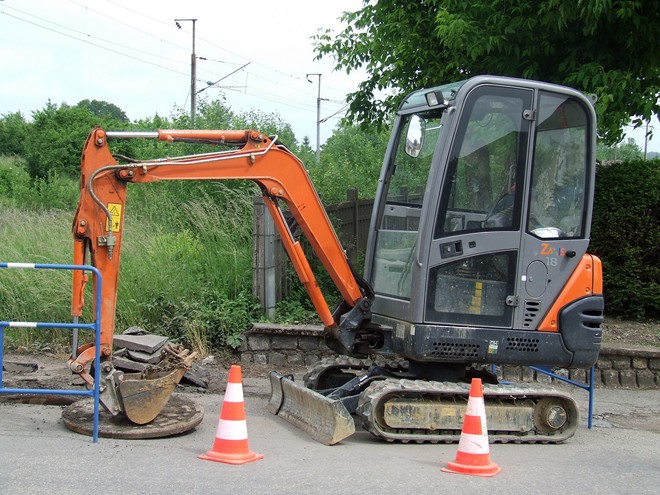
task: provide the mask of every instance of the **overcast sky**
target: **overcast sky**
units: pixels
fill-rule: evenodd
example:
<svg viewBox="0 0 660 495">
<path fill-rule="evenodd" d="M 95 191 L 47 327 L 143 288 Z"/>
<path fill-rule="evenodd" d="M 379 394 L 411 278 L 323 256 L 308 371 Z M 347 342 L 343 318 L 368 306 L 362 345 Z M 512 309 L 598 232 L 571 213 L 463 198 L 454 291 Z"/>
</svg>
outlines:
<svg viewBox="0 0 660 495">
<path fill-rule="evenodd" d="M 203 0 L 174 1 L 168 0 L 94 0 L 0 0 L 0 114 L 19 111 L 29 119 L 34 110 L 42 109 L 48 101 L 73 105 L 84 99 L 102 100 L 118 105 L 132 120 L 159 115 L 168 116 L 175 105 L 190 110 L 190 66 L 193 36 L 191 21 L 181 21 L 181 30 L 176 27 L 174 19 L 195 19 L 195 53 L 200 59 L 197 63 L 197 92 L 208 86 L 205 81 L 219 81 L 228 106 L 237 111 L 256 109 L 269 113 L 276 112 L 292 126 L 299 140 L 308 135 L 314 147 L 316 139 L 318 76 L 305 77 L 309 73 L 321 73 L 321 119 L 331 118 L 321 125 L 321 141 L 329 136 L 343 113 L 346 93 L 355 91 L 363 75 L 333 72 L 332 58 L 315 61 L 312 37 L 321 29 L 341 27 L 338 19 L 342 12 L 358 10 L 362 0 L 290 0 L 234 2 Z M 212 99 L 220 96 L 219 89 L 209 88 L 199 94 Z"/>
<path fill-rule="evenodd" d="M 357 71 L 348 75 L 334 71 L 331 57 L 316 62 L 312 38 L 321 29 L 342 27 L 338 20 L 342 12 L 358 10 L 362 0 L 253 0 L 236 3 L 220 0 L 144 0 L 131 2 L 127 0 L 0 0 L 0 115 L 18 111 L 29 119 L 33 111 L 42 109 L 48 101 L 73 105 L 84 99 L 103 100 L 117 105 L 133 120 L 160 115 L 169 116 L 175 105 L 190 110 L 190 56 L 192 49 L 192 21 L 181 21 L 181 30 L 176 27 L 174 19 L 195 19 L 195 53 L 200 59 L 197 63 L 197 92 L 207 87 L 206 82 L 220 81 L 221 90 L 212 87 L 202 91 L 199 97 L 218 98 L 223 91 L 228 106 L 237 111 L 256 109 L 269 113 L 275 112 L 291 124 L 298 140 L 308 135 L 313 148 L 316 140 L 318 76 L 311 76 L 307 82 L 307 74 L 321 73 L 321 120 L 321 142 L 325 141 L 343 114 L 346 93 L 355 91 L 364 74 Z M 654 120 L 655 139 L 649 142 L 649 151 L 660 151 L 660 125 Z M 629 132 L 644 149 L 644 129 Z"/>
</svg>

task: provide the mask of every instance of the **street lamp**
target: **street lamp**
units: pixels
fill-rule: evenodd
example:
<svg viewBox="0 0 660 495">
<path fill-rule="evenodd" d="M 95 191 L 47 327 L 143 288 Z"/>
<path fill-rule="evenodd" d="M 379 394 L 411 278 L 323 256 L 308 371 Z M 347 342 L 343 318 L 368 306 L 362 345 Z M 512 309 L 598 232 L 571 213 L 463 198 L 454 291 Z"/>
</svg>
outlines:
<svg viewBox="0 0 660 495">
<path fill-rule="evenodd" d="M 178 29 L 182 29 L 180 22 L 188 21 L 192 21 L 192 43 L 191 66 L 191 88 L 190 92 L 191 96 L 191 124 L 193 128 L 195 124 L 196 102 L 196 66 L 195 43 L 195 24 L 198 19 L 174 19 L 176 25 Z"/>
<path fill-rule="evenodd" d="M 308 83 L 313 83 L 309 77 L 312 76 L 318 76 L 318 85 L 317 108 L 316 131 L 316 158 L 317 164 L 320 164 L 320 114 L 321 98 L 320 94 L 321 82 L 322 73 L 310 73 L 306 75 Z"/>
</svg>

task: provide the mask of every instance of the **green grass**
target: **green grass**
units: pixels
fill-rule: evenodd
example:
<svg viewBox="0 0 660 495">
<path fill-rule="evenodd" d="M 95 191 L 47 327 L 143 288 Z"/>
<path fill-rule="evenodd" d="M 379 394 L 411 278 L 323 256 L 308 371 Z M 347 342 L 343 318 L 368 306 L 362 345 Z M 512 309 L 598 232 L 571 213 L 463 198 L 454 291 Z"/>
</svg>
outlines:
<svg viewBox="0 0 660 495">
<path fill-rule="evenodd" d="M 167 335 L 204 352 L 220 348 L 234 348 L 240 345 L 242 332 L 259 316 L 258 306 L 251 296 L 252 230 L 252 198 L 255 189 L 244 184 L 172 183 L 129 185 L 117 302 L 116 331 L 123 332 L 128 326 L 139 325 L 151 332 Z M 77 182 L 73 179 L 53 178 L 37 183 L 26 181 L 21 169 L 21 163 L 0 158 L 0 182 L 6 186 L 0 195 L 0 262 L 72 263 L 72 245 L 71 225 L 77 203 Z M 0 321 L 23 321 L 71 322 L 71 273 L 67 271 L 1 269 L 0 274 Z M 7 345 L 31 348 L 56 343 L 65 347 L 71 339 L 67 330 L 6 329 Z M 91 321 L 92 298 L 90 282 L 86 296 L 85 321 Z"/>
</svg>

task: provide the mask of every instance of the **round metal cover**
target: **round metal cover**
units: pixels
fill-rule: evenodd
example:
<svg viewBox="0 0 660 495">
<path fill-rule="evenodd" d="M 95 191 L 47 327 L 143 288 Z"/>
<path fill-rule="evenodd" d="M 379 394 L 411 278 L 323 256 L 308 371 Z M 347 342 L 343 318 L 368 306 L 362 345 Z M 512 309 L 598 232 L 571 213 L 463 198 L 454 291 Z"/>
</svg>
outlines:
<svg viewBox="0 0 660 495">
<path fill-rule="evenodd" d="M 546 265 L 540 261 L 536 260 L 528 265 L 526 276 L 525 288 L 529 296 L 538 298 L 542 296 L 546 290 L 548 283 L 548 271 Z"/>
<path fill-rule="evenodd" d="M 99 414 L 99 437 L 122 439 L 143 439 L 167 437 L 187 432 L 193 429 L 202 422 L 204 414 L 203 408 L 191 400 L 179 395 L 172 395 L 160 414 L 150 423 L 143 425 L 132 424 L 125 416 L 113 417 L 101 407 Z M 64 409 L 62 416 L 65 426 L 75 432 L 91 436 L 93 432 L 93 399 L 85 399 L 74 403 Z"/>
</svg>

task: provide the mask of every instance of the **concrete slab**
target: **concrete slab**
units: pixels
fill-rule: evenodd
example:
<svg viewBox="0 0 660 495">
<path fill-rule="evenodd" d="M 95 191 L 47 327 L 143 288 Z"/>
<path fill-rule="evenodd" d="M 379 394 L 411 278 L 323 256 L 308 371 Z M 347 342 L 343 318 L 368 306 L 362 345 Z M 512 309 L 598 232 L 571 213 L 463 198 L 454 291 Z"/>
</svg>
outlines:
<svg viewBox="0 0 660 495">
<path fill-rule="evenodd" d="M 7 372 L 16 373 L 32 373 L 38 370 L 38 363 L 26 362 L 11 362 L 3 361 L 2 369 Z"/>
<path fill-rule="evenodd" d="M 127 353 L 127 357 L 135 361 L 151 364 L 155 364 L 161 361 L 161 355 L 160 350 L 154 353 L 149 353 L 140 351 L 136 351 L 128 350 Z"/>
<path fill-rule="evenodd" d="M 155 353 L 169 341 L 167 337 L 150 334 L 148 335 L 115 335 L 113 339 L 113 343 L 115 347 L 124 347 L 129 350 L 134 351 L 141 351 L 149 353 Z"/>
<path fill-rule="evenodd" d="M 147 365 L 146 363 L 142 363 L 138 362 L 122 357 L 113 356 L 113 359 L 112 359 L 114 367 L 121 370 L 131 372 L 141 372 Z"/>
</svg>

